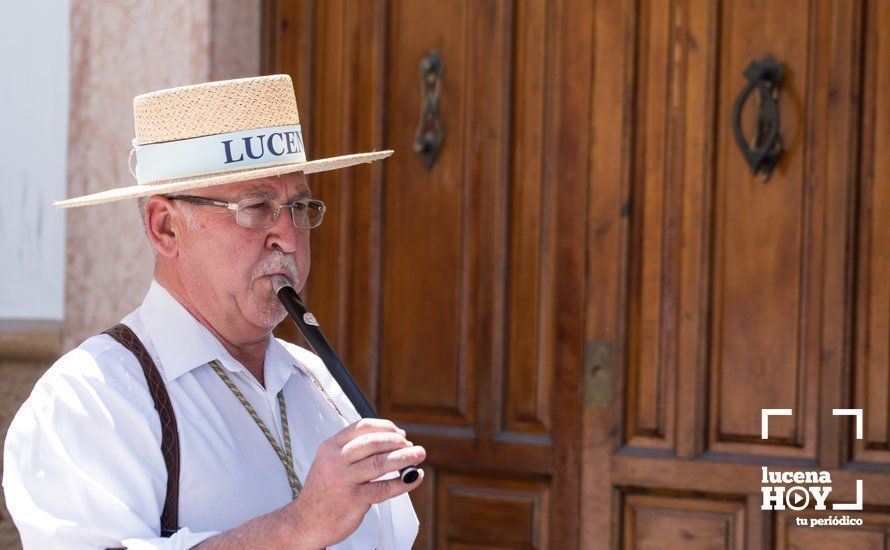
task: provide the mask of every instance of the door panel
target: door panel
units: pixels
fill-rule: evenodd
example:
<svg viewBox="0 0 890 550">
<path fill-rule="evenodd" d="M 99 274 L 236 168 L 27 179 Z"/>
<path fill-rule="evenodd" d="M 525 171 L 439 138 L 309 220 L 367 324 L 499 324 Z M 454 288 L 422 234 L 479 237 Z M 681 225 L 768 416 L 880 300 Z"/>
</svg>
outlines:
<svg viewBox="0 0 890 550">
<path fill-rule="evenodd" d="M 798 39 L 812 35 L 816 20 L 807 0 L 780 3 L 724 2 L 718 33 L 721 56 L 715 140 L 718 145 L 711 219 L 715 220 L 711 274 L 710 367 L 711 385 L 708 450 L 761 456 L 774 454 L 814 459 L 816 452 L 816 390 L 818 359 L 818 332 L 806 332 L 819 307 L 821 293 L 813 287 L 811 277 L 821 268 L 812 250 L 820 248 L 819 221 L 812 219 L 818 189 L 807 185 L 806 163 L 811 152 L 801 134 L 807 99 L 815 96 L 813 87 L 824 84 L 808 74 L 816 43 Z M 745 82 L 742 74 L 747 64 L 771 52 L 789 69 L 780 95 L 781 134 L 785 150 L 782 163 L 767 183 L 752 177 L 733 139 L 730 125 L 732 101 Z M 771 422 L 768 445 L 760 440 L 760 409 L 776 407 L 776 402 L 799 412 L 792 417 L 780 417 Z"/>
<path fill-rule="evenodd" d="M 548 548 L 548 518 L 549 484 L 544 482 L 524 481 L 506 482 L 502 479 L 447 474 L 440 477 L 438 490 L 439 500 L 436 522 L 439 527 L 438 548 Z"/>
<path fill-rule="evenodd" d="M 389 417 L 395 413 L 414 422 L 472 427 L 475 421 L 473 381 L 477 343 L 471 340 L 473 316 L 467 305 L 472 289 L 466 286 L 467 275 L 477 272 L 477 257 L 473 252 L 479 238 L 474 222 L 476 182 L 464 177 L 465 153 L 460 136 L 475 130 L 465 91 L 468 74 L 474 75 L 467 62 L 468 45 L 458 33 L 445 32 L 445 28 L 467 29 L 470 17 L 463 4 L 398 2 L 390 5 L 388 46 L 387 143 L 398 150 L 398 161 L 386 163 L 387 184 L 384 201 L 383 245 L 386 256 L 383 275 L 383 332 L 381 342 L 382 415 Z M 443 147 L 433 170 L 428 170 L 420 157 L 409 152 L 419 118 L 418 59 L 432 48 L 439 51 L 446 63 L 442 85 L 440 111 L 447 115 L 443 122 L 448 146 Z M 439 29 L 410 23 L 427 17 L 449 23 Z"/>
<path fill-rule="evenodd" d="M 629 547 L 648 549 L 679 548 L 689 549 L 744 548 L 744 528 L 746 512 L 744 502 L 720 501 L 697 498 L 680 498 L 665 496 L 630 494 L 624 501 L 623 514 L 625 518 L 623 544 Z"/>
<path fill-rule="evenodd" d="M 863 80 L 862 150 L 860 207 L 857 220 L 859 240 L 857 261 L 858 273 L 855 362 L 855 406 L 864 410 L 864 439 L 858 440 L 851 434 L 847 435 L 852 447 L 852 459 L 858 462 L 885 465 L 890 463 L 890 349 L 890 224 L 890 187 L 885 183 L 890 175 L 890 156 L 886 152 L 890 146 L 890 102 L 883 87 L 890 85 L 890 40 L 877 32 L 878 27 L 890 21 L 890 6 L 885 2 L 871 2 L 867 7 Z"/>
</svg>

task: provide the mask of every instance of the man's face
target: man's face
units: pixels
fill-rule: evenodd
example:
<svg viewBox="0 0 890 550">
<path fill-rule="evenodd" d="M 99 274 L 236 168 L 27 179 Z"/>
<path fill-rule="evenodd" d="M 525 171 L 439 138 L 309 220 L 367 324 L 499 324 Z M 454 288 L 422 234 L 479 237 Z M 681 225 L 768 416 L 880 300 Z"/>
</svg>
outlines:
<svg viewBox="0 0 890 550">
<path fill-rule="evenodd" d="M 252 332 L 258 329 L 270 330 L 285 318 L 286 312 L 276 297 L 271 284 L 271 274 L 285 274 L 298 292 L 304 286 L 310 267 L 310 230 L 294 227 L 290 209 L 281 209 L 273 226 L 266 229 L 246 228 L 236 223 L 235 212 L 218 207 L 189 204 L 177 201 L 177 207 L 191 209 L 194 222 L 182 234 L 179 245 L 179 268 L 184 285 L 191 296 L 200 301 L 205 315 L 234 329 L 239 328 Z M 190 191 L 185 194 L 234 203 L 253 197 L 271 198 L 282 204 L 311 197 L 305 175 L 297 173 Z"/>
</svg>

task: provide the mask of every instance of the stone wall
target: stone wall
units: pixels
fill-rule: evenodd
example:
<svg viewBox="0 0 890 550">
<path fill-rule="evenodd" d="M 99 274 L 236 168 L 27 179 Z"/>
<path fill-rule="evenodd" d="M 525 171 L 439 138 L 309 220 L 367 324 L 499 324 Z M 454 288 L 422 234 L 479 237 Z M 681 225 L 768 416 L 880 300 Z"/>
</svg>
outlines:
<svg viewBox="0 0 890 550">
<path fill-rule="evenodd" d="M 26 398 L 37 380 L 60 354 L 61 342 L 61 327 L 58 322 L 48 321 L 27 322 L 17 321 L 0 321 L 0 378 L 3 382 L 0 386 L 0 425 L 4 438 L 9 425 L 15 413 Z M 4 503 L 0 511 L 0 548 L 20 548 L 19 538 Z"/>
<path fill-rule="evenodd" d="M 69 136 L 69 197 L 136 183 L 127 166 L 134 131 L 132 100 L 135 95 L 159 89 L 221 79 L 258 75 L 260 70 L 260 1 L 182 0 L 155 2 L 85 0 L 74 3 L 71 15 L 72 34 L 71 53 L 71 112 Z M 112 325 L 140 304 L 152 278 L 153 256 L 143 232 L 134 200 L 124 201 L 70 210 L 67 215 L 67 270 L 66 303 L 62 340 L 64 351 L 77 346 L 82 340 Z"/>
<path fill-rule="evenodd" d="M 68 140 L 68 198 L 135 183 L 126 165 L 133 135 L 132 99 L 135 95 L 167 87 L 260 74 L 261 0 L 167 0 L 163 2 L 76 0 L 72 4 L 70 22 L 71 89 Z M 0 427 L 4 435 L 14 414 L 39 377 L 56 358 L 89 337 L 110 326 L 140 304 L 152 278 L 153 258 L 133 200 L 69 210 L 67 214 L 66 290 L 64 321 L 59 325 L 19 323 L 15 326 L 0 326 L 0 374 L 4 383 L 0 394 Z M 3 502 L 0 511 L 0 548 L 18 548 L 19 539 Z"/>
</svg>

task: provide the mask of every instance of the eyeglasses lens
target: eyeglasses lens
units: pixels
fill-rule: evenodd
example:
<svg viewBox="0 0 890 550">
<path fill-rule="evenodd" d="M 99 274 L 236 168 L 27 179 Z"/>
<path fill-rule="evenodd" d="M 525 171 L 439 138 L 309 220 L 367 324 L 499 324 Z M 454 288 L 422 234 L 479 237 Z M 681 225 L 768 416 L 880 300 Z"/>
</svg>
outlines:
<svg viewBox="0 0 890 550">
<path fill-rule="evenodd" d="M 261 229 L 271 227 L 275 223 L 278 213 L 277 203 L 268 199 L 256 198 L 249 198 L 241 201 L 236 212 L 236 222 L 244 227 Z"/>
<path fill-rule="evenodd" d="M 236 222 L 244 227 L 260 229 L 268 228 L 274 225 L 280 212 L 280 208 L 287 208 L 291 210 L 293 223 L 297 228 L 310 229 L 320 226 L 325 209 L 323 203 L 313 200 L 296 202 L 288 205 L 281 205 L 272 199 L 254 198 L 250 198 L 240 201 L 236 214 Z"/>
<path fill-rule="evenodd" d="M 294 203 L 291 208 L 294 225 L 299 228 L 309 229 L 318 227 L 321 223 L 324 212 L 324 205 L 319 201 L 307 201 Z"/>
</svg>

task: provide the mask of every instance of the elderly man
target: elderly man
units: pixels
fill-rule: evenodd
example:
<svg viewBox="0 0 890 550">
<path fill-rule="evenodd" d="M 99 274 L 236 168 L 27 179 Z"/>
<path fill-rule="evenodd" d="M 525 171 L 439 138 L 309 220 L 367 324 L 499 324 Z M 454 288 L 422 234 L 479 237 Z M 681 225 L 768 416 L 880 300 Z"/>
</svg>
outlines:
<svg viewBox="0 0 890 550">
<path fill-rule="evenodd" d="M 141 306 L 106 333 L 90 338 L 50 367 L 15 417 L 5 443 L 3 483 L 8 507 L 27 548 L 190 548 L 409 548 L 417 533 L 417 519 L 407 494 L 422 482 L 405 483 L 393 472 L 423 462 L 426 452 L 406 439 L 405 432 L 387 420 L 361 419 L 316 355 L 272 336 L 272 329 L 287 316 L 272 287 L 271 275 L 284 275 L 297 290 L 304 286 L 309 270 L 309 232 L 323 220 L 324 204 L 312 198 L 304 173 L 340 168 L 389 156 L 390 150 L 306 162 L 291 78 L 279 75 L 164 90 L 135 98 L 137 184 L 57 203 L 65 208 L 140 196 L 146 232 L 156 256 L 154 279 Z"/>
</svg>

